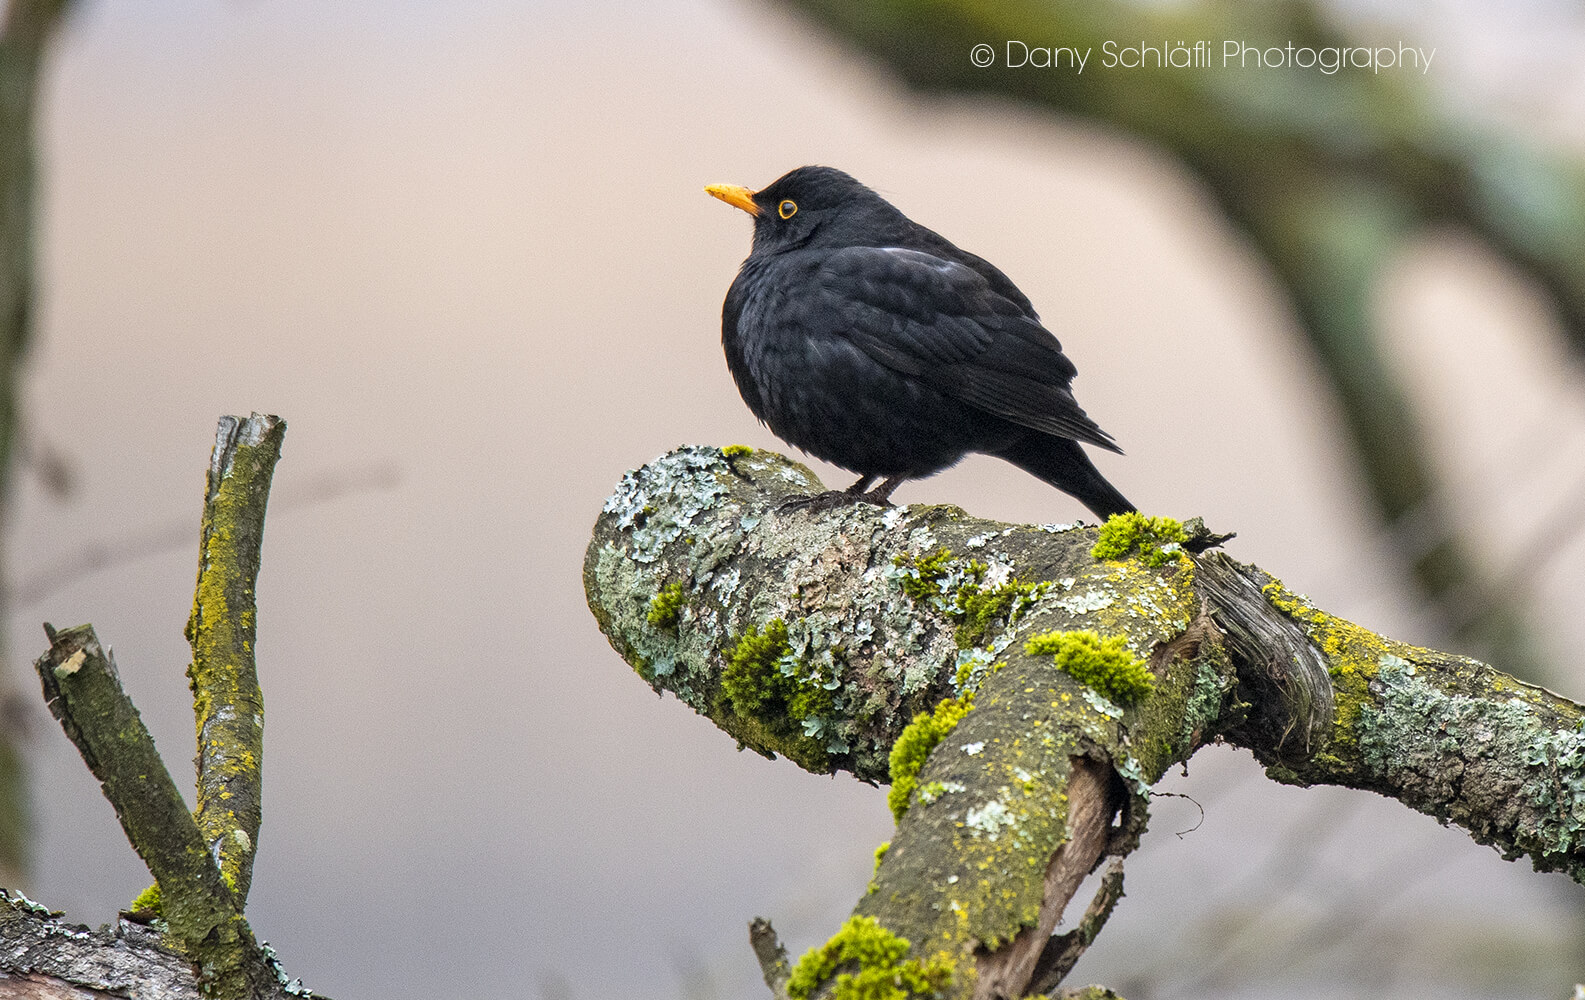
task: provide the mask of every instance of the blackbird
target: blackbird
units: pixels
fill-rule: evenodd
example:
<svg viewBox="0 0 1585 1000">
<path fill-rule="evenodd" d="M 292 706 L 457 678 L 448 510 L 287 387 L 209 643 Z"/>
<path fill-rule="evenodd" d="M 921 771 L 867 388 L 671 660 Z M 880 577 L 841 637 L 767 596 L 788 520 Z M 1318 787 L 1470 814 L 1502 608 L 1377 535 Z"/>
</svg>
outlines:
<svg viewBox="0 0 1585 1000">
<path fill-rule="evenodd" d="M 1027 297 L 997 268 L 910 219 L 872 190 L 838 169 L 810 165 L 793 170 L 758 192 L 732 185 L 709 185 L 706 192 L 754 216 L 753 246 L 723 302 L 722 341 L 729 367 L 746 405 L 781 439 L 862 477 L 840 497 L 885 505 L 900 482 L 941 472 L 972 451 L 999 456 L 1074 497 L 1101 518 L 1136 509 L 1094 467 L 1079 442 L 1121 453 L 1115 442 L 1078 405 L 1069 387 L 1077 370 L 1041 323 Z"/>
</svg>

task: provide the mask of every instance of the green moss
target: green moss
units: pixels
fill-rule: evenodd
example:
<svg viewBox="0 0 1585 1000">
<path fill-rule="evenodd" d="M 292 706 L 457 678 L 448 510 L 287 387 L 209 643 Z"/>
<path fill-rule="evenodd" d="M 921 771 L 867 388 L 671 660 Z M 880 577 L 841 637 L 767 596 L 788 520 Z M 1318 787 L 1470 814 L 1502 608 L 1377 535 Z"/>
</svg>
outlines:
<svg viewBox="0 0 1585 1000">
<path fill-rule="evenodd" d="M 957 626 L 955 637 L 958 648 L 966 650 L 981 645 L 997 624 L 1014 622 L 1031 605 L 1051 589 L 1050 582 L 1028 582 L 1012 577 L 994 588 L 983 587 L 988 565 L 976 560 L 961 561 L 954 558 L 949 550 L 943 548 L 923 559 L 909 554 L 898 555 L 892 563 L 903 572 L 897 577 L 901 590 L 917 603 L 928 603 L 945 613 Z"/>
<path fill-rule="evenodd" d="M 784 689 L 782 673 L 779 668 L 780 659 L 791 654 L 786 623 L 780 619 L 774 619 L 762 631 L 756 626 L 750 627 L 727 654 L 727 665 L 722 674 L 722 690 L 727 701 L 740 715 L 758 715 L 768 704 L 782 697 Z"/>
<path fill-rule="evenodd" d="M 887 841 L 882 843 L 874 850 L 874 868 L 878 871 L 880 865 L 889 850 L 891 846 L 891 842 Z"/>
<path fill-rule="evenodd" d="M 943 547 L 930 556 L 919 558 L 907 553 L 899 555 L 892 561 L 895 566 L 905 571 L 899 580 L 900 588 L 915 602 L 924 602 L 943 595 L 942 584 L 949 572 L 952 562 L 952 553 Z M 979 563 L 981 576 L 984 571 L 984 565 Z"/>
<path fill-rule="evenodd" d="M 1180 522 L 1166 517 L 1148 517 L 1135 511 L 1111 516 L 1101 528 L 1091 555 L 1097 559 L 1122 559 L 1137 551 L 1139 558 L 1152 568 L 1160 567 L 1181 553 L 1181 546 L 1188 538 Z"/>
<path fill-rule="evenodd" d="M 729 460 L 749 455 L 753 453 L 754 449 L 749 446 L 738 444 L 726 446 L 720 449 L 722 456 Z"/>
<path fill-rule="evenodd" d="M 726 707 L 739 717 L 754 722 L 765 749 L 780 752 L 806 766 L 822 764 L 828 757 L 824 745 L 812 737 L 821 720 L 828 720 L 836 715 L 833 691 L 807 672 L 789 646 L 787 624 L 775 618 L 762 629 L 751 626 L 725 654 L 727 664 L 721 675 L 721 698 Z"/>
<path fill-rule="evenodd" d="M 939 703 L 932 712 L 918 714 L 894 742 L 890 757 L 891 788 L 888 793 L 888 804 L 896 820 L 900 821 L 908 809 L 917 784 L 917 777 L 928 755 L 973 707 L 973 693 L 958 699 L 946 699 Z"/>
<path fill-rule="evenodd" d="M 136 914 L 150 913 L 157 917 L 163 915 L 160 887 L 157 882 L 140 892 L 128 907 L 128 912 Z"/>
<path fill-rule="evenodd" d="M 1146 664 L 1135 657 L 1126 647 L 1122 638 L 1117 636 L 1104 639 L 1093 631 L 1047 632 L 1031 638 L 1024 649 L 1031 656 L 1051 654 L 1057 667 L 1118 705 L 1131 706 L 1146 698 L 1153 691 L 1153 678 Z"/>
<path fill-rule="evenodd" d="M 682 609 L 686 604 L 682 582 L 672 582 L 663 587 L 651 600 L 647 614 L 647 621 L 657 628 L 665 630 L 676 630 Z"/>
<path fill-rule="evenodd" d="M 968 649 L 980 645 L 990 633 L 993 627 L 1002 622 L 1010 624 L 1016 621 L 1028 607 L 1050 590 L 1051 585 L 1048 581 L 1032 582 L 1011 578 L 1002 585 L 987 591 L 976 586 L 960 588 L 958 603 L 963 608 L 963 615 L 956 633 L 957 646 L 961 649 Z"/>
<path fill-rule="evenodd" d="M 829 996 L 834 1000 L 908 1000 L 915 997 L 933 997 L 944 993 L 953 981 L 954 961 L 944 952 L 925 960 L 905 959 L 911 942 L 888 931 L 872 917 L 854 916 L 825 944 L 806 953 L 793 969 L 787 984 L 787 992 L 791 1000 L 808 1000 L 832 975 L 837 977 Z"/>
</svg>

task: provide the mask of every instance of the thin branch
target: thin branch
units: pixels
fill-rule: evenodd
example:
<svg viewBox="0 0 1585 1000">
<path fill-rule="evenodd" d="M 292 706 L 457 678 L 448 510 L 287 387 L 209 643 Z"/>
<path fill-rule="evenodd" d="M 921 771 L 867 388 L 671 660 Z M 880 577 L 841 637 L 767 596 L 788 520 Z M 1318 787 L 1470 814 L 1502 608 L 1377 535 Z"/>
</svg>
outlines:
<svg viewBox="0 0 1585 1000">
<path fill-rule="evenodd" d="M 128 838 L 160 886 L 162 909 L 173 939 L 195 965 L 203 988 L 215 996 L 239 998 L 274 995 L 277 986 L 233 895 L 212 860 L 198 829 L 135 707 L 123 691 L 112 659 L 100 644 L 90 624 L 57 631 L 46 625 L 51 647 L 34 663 L 49 707 L 101 785 Z"/>
<path fill-rule="evenodd" d="M 1094 869 L 1108 843 L 1112 816 L 1117 808 L 1110 794 L 1110 770 L 1092 760 L 1076 760 L 1067 786 L 1069 839 L 1053 856 L 1047 871 L 1045 895 L 1037 922 L 1021 931 L 1009 947 L 994 951 L 980 958 L 974 1000 L 993 1000 L 1045 991 L 1030 985 L 1040 978 L 1052 933 L 1066 907 L 1084 878 Z M 1087 939 L 1072 956 L 1074 962 L 1088 944 Z M 1067 971 L 1065 967 L 1051 983 L 1053 989 Z M 1120 897 L 1121 871 L 1118 867 L 1118 893 Z"/>
<path fill-rule="evenodd" d="M 36 121 L 40 78 L 49 44 L 68 7 L 66 0 L 11 0 L 5 6 L 0 33 L 0 494 L 10 479 L 11 454 L 15 439 L 18 375 L 35 314 Z M 28 814 L 20 757 L 11 734 L 0 730 L 0 878 L 20 877 L 27 867 L 24 833 Z"/>
<path fill-rule="evenodd" d="M 1043 949 L 1031 979 L 1030 994 L 1049 994 L 1054 992 L 1097 936 L 1109 918 L 1116 904 L 1124 895 L 1124 875 L 1123 858 L 1114 858 L 1101 878 L 1101 884 L 1078 925 L 1071 931 L 1051 938 Z"/>
<path fill-rule="evenodd" d="M 775 1000 L 788 1000 L 787 985 L 791 969 L 788 954 L 769 919 L 756 917 L 751 923 L 749 929 L 751 946 L 762 971 L 762 975 Z"/>
<path fill-rule="evenodd" d="M 246 419 L 221 417 L 207 477 L 194 605 L 186 631 L 194 655 L 189 671 L 198 731 L 196 820 L 241 908 L 248 894 L 262 810 L 263 700 L 255 665 L 256 616 L 255 591 L 270 484 L 287 426 L 279 417 L 255 414 Z"/>
</svg>

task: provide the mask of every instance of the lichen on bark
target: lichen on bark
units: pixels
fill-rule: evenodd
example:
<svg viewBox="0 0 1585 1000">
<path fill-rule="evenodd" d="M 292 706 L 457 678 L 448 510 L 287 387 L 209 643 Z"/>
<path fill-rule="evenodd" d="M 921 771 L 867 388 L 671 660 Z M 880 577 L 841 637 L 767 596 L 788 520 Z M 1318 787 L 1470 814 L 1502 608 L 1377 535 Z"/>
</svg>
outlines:
<svg viewBox="0 0 1585 1000">
<path fill-rule="evenodd" d="M 1106 853 L 1126 853 L 1144 830 L 1149 786 L 1207 742 L 1223 739 L 1252 749 L 1274 779 L 1298 783 L 1329 782 L 1381 792 L 1465 828 L 1509 857 L 1528 853 L 1537 866 L 1585 876 L 1585 714 L 1578 705 L 1470 660 L 1406 646 L 1324 613 L 1262 572 L 1216 553 L 1194 553 L 1192 536 L 1166 546 L 1095 549 L 1097 529 L 1073 525 L 1012 525 L 975 519 L 956 507 L 843 505 L 828 510 L 795 501 L 823 489 L 807 468 L 771 453 L 683 448 L 627 475 L 597 522 L 584 565 L 589 604 L 613 645 L 657 691 L 670 691 L 747 746 L 818 771 L 845 770 L 866 781 L 887 781 L 887 755 L 910 721 L 951 697 L 973 701 L 918 762 L 896 832 L 855 912 L 910 944 L 914 960 L 945 956 L 955 970 L 948 996 L 1020 995 L 1036 968 L 1041 942 L 1082 876 Z M 747 725 L 722 686 L 734 663 L 752 663 L 784 704 L 802 684 L 820 692 L 818 712 L 798 712 L 797 726 Z M 1095 649 L 1109 649 L 1108 670 L 1062 672 L 1038 636 L 1093 632 Z M 1147 669 L 1124 688 L 1139 700 L 1124 706 L 1084 683 L 1121 679 L 1126 651 Z"/>
</svg>

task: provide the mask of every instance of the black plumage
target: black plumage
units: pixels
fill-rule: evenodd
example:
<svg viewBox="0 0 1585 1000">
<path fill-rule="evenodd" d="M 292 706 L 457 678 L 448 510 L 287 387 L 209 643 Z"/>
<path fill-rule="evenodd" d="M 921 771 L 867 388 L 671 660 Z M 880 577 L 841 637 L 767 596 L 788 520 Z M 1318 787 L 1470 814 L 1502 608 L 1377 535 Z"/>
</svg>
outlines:
<svg viewBox="0 0 1585 1000">
<path fill-rule="evenodd" d="M 778 436 L 815 456 L 861 475 L 847 495 L 884 504 L 899 483 L 946 469 L 971 451 L 1000 456 L 1071 495 L 1101 518 L 1135 508 L 1098 473 L 1078 442 L 1121 451 L 1078 405 L 1069 387 L 1077 370 L 1021 291 L 997 268 L 911 220 L 869 188 L 837 169 L 812 166 L 795 169 L 760 191 L 718 184 L 706 191 L 754 215 L 753 247 L 724 300 L 722 338 L 729 367 L 746 405 Z"/>
</svg>

